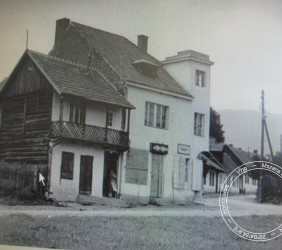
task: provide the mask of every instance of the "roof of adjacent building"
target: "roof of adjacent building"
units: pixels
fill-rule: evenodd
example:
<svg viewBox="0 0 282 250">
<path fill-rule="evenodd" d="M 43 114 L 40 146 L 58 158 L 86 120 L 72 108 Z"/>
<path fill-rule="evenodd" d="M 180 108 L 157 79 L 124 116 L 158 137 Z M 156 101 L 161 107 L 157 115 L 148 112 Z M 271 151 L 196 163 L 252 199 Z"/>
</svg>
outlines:
<svg viewBox="0 0 282 250">
<path fill-rule="evenodd" d="M 248 162 L 252 161 L 252 157 L 255 155 L 251 152 L 247 152 L 240 148 L 235 147 L 231 144 L 215 143 L 211 143 L 210 148 L 210 150 L 211 154 L 215 155 L 215 153 L 219 153 L 222 154 L 222 165 L 225 170 L 229 173 L 231 172 L 239 166 Z"/>
<path fill-rule="evenodd" d="M 124 80 L 143 86 L 165 91 L 169 93 L 174 93 L 191 98 L 193 96 L 186 90 L 162 67 L 161 62 L 156 59 L 122 36 L 107 32 L 101 30 L 77 23 L 65 18 L 69 23 L 71 25 L 85 38 L 88 43 L 90 48 L 93 48 L 106 59 L 109 64 L 113 67 Z M 157 65 L 156 70 L 156 76 L 151 76 L 141 73 L 133 64 L 137 61 L 142 61 L 147 62 L 152 65 Z"/>
<path fill-rule="evenodd" d="M 114 86 L 112 86 L 102 74 L 96 70 L 92 68 L 87 69 L 86 66 L 66 61 L 39 53 L 34 51 L 29 50 L 25 53 L 27 53 L 33 61 L 45 76 L 59 94 L 67 94 L 85 98 L 89 100 L 106 103 L 128 108 L 134 108 L 134 106 L 127 101 L 117 90 Z"/>
<path fill-rule="evenodd" d="M 201 152 L 201 155 L 206 162 L 205 162 L 207 166 L 208 166 L 215 169 L 216 170 L 220 172 L 226 172 L 223 167 L 222 165 L 211 152 L 206 151 L 202 151 L 204 152 Z"/>
<path fill-rule="evenodd" d="M 231 158 L 228 154 L 224 153 L 223 158 L 223 163 L 222 165 L 226 172 L 229 174 L 233 171 L 238 167 L 236 164 Z"/>
<path fill-rule="evenodd" d="M 251 152 L 247 152 L 240 148 L 235 147 L 232 145 L 225 145 L 225 147 L 227 147 L 239 158 L 242 163 L 242 164 L 247 163 L 253 160 L 252 159 L 252 158 L 254 154 Z"/>
</svg>

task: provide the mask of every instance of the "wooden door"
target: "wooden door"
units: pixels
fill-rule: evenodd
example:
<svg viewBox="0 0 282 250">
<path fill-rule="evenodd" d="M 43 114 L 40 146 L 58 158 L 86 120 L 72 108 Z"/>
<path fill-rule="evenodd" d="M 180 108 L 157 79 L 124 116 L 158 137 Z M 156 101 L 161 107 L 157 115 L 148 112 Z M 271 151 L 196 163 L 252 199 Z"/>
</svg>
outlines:
<svg viewBox="0 0 282 250">
<path fill-rule="evenodd" d="M 92 179 L 93 161 L 93 156 L 82 155 L 81 157 L 80 166 L 80 175 L 79 192 L 80 194 L 89 195 L 91 194 L 92 184 Z"/>
<path fill-rule="evenodd" d="M 151 181 L 151 191 L 150 196 L 153 198 L 158 198 L 162 197 L 163 193 L 163 157 L 162 155 L 152 154 L 152 162 Z"/>
</svg>

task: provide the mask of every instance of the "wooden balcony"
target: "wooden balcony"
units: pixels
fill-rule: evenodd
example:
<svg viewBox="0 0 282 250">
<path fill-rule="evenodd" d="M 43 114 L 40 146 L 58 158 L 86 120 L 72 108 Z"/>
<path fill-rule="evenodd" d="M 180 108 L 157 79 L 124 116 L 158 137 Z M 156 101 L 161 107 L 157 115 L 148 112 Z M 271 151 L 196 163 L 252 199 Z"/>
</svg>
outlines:
<svg viewBox="0 0 282 250">
<path fill-rule="evenodd" d="M 50 133 L 50 138 L 57 138 L 68 139 L 87 142 L 88 143 L 95 143 L 103 145 L 109 147 L 117 147 L 121 149 L 125 150 L 129 148 L 129 132 L 120 131 L 103 127 L 94 126 L 90 125 L 82 124 L 77 124 L 70 122 L 63 122 L 57 121 L 52 123 Z"/>
</svg>

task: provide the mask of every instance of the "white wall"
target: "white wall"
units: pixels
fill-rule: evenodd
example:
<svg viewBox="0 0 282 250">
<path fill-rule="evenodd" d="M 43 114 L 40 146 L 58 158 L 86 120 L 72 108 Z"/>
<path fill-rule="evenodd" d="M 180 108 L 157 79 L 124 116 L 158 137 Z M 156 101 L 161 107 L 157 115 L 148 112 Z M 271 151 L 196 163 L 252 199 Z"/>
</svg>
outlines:
<svg viewBox="0 0 282 250">
<path fill-rule="evenodd" d="M 87 146 L 82 143 L 73 143 L 61 142 L 53 148 L 51 166 L 51 190 L 52 192 L 51 197 L 60 200 L 74 201 L 79 193 L 80 155 L 88 155 L 94 157 L 93 164 L 92 190 L 91 195 L 100 197 L 102 196 L 104 163 L 104 150 L 98 146 Z M 86 102 L 86 124 L 95 126 L 106 127 L 106 105 L 88 101 Z M 61 174 L 62 151 L 74 153 L 74 165 L 73 180 L 63 179 L 60 178 Z M 108 128 L 119 130 L 121 130 L 122 109 L 119 107 L 110 106 L 107 110 L 114 112 L 114 117 L 113 126 Z M 52 115 L 52 121 L 60 121 L 60 96 L 54 92 Z M 63 105 L 64 103 L 63 112 L 63 121 L 69 121 L 70 105 L 70 100 L 64 96 Z"/>
<path fill-rule="evenodd" d="M 192 188 L 192 175 L 193 159 L 196 159 L 197 153 L 194 149 L 193 140 L 193 115 L 191 105 L 191 101 L 170 96 L 132 86 L 128 86 L 128 101 L 134 105 L 136 109 L 131 111 L 130 128 L 130 148 L 142 149 L 148 151 L 150 150 L 150 142 L 155 143 L 161 143 L 168 145 L 168 154 L 164 156 L 163 171 L 164 175 L 163 196 L 164 199 L 172 200 L 187 199 L 193 195 Z M 146 101 L 167 106 L 169 107 L 168 125 L 167 129 L 162 129 L 145 126 L 145 105 Z M 183 190 L 174 190 L 172 187 L 172 176 L 175 157 L 182 157 L 189 158 L 188 173 L 189 179 Z M 152 154 L 149 152 L 148 167 L 148 176 L 147 185 L 138 185 L 125 183 L 125 171 L 123 171 L 123 182 L 122 193 L 125 194 L 137 197 L 150 197 L 151 179 L 151 170 Z M 191 149 L 190 155 L 181 155 L 177 153 L 178 144 L 190 145 Z"/>
<path fill-rule="evenodd" d="M 249 183 L 246 183 L 246 177 L 244 174 L 243 179 L 243 186 L 245 190 L 246 193 L 256 193 L 257 189 L 257 182 L 256 180 L 256 185 L 253 185 L 252 182 L 252 178 L 249 177 Z"/>
<path fill-rule="evenodd" d="M 224 182 L 227 176 L 226 177 L 226 173 L 220 172 L 219 171 L 218 176 L 216 180 L 216 171 L 210 169 L 206 176 L 206 184 L 203 185 L 204 189 L 204 193 L 205 192 L 215 193 L 216 191 L 216 184 L 217 186 L 217 193 L 219 193 L 221 189 L 222 185 Z M 210 178 L 211 172 L 214 173 L 214 185 L 210 182 Z M 217 180 L 217 185 L 216 183 Z"/>
<path fill-rule="evenodd" d="M 106 127 L 106 108 L 105 104 L 100 104 L 95 102 L 87 101 L 86 106 L 86 119 L 85 123 L 89 125 L 92 125 L 102 127 Z M 114 112 L 114 120 L 113 124 L 112 129 L 121 130 L 122 109 L 119 107 L 114 106 L 110 106 L 107 110 Z M 52 116 L 52 121 L 59 121 L 60 119 L 60 96 L 56 93 L 54 93 L 53 103 Z M 63 110 L 63 118 L 64 122 L 69 120 L 70 108 L 70 101 L 69 99 L 65 97 L 63 101 L 64 105 Z"/>
<path fill-rule="evenodd" d="M 103 176 L 104 164 L 104 152 L 101 148 L 76 144 L 71 145 L 66 143 L 61 143 L 56 146 L 53 149 L 51 167 L 51 183 L 50 189 L 52 192 L 51 197 L 52 197 L 58 200 L 70 201 L 74 201 L 79 193 L 79 187 L 80 165 L 80 155 L 86 155 L 93 156 L 92 188 L 91 195 L 102 197 Z M 61 179 L 61 167 L 62 151 L 74 153 L 74 161 L 73 180 Z"/>
<path fill-rule="evenodd" d="M 209 131 L 210 109 L 210 90 L 211 86 L 210 77 L 210 65 L 205 64 L 194 61 L 186 60 L 187 61 L 172 62 L 174 63 L 164 64 L 165 69 L 190 93 L 192 94 L 194 98 L 192 102 L 192 107 L 193 113 L 201 113 L 205 115 L 205 121 L 204 136 L 193 136 L 195 151 L 199 152 L 209 150 Z M 200 70 L 205 72 L 205 87 L 196 86 L 196 70 Z"/>
</svg>

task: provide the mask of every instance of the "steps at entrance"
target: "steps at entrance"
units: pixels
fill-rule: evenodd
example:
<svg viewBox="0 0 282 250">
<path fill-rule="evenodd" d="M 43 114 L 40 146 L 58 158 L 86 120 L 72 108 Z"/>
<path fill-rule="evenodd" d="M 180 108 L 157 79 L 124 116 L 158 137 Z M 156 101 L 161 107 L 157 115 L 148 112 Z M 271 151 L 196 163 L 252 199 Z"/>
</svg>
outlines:
<svg viewBox="0 0 282 250">
<path fill-rule="evenodd" d="M 85 205 L 94 205 L 107 206 L 121 208 L 126 208 L 130 206 L 122 200 L 120 199 L 103 197 L 99 197 L 88 195 L 79 195 L 76 197 L 76 201 L 80 204 Z"/>
</svg>

